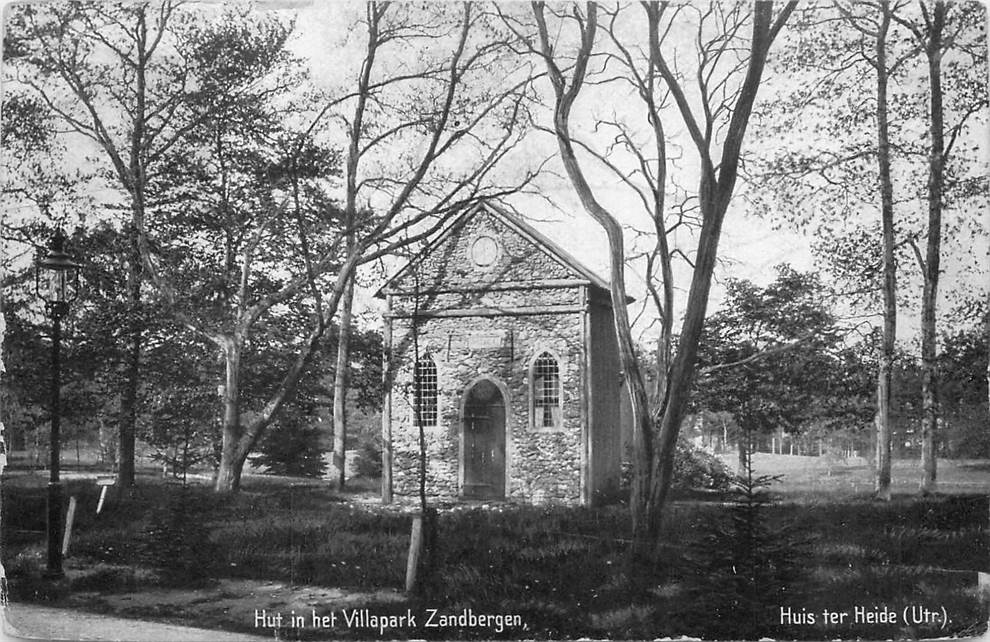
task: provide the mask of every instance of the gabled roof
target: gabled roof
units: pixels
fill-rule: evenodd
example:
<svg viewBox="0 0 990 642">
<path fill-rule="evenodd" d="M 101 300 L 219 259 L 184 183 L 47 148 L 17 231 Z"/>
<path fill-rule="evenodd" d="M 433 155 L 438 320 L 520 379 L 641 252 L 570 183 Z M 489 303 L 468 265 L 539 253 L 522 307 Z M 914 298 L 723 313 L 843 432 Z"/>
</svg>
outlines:
<svg viewBox="0 0 990 642">
<path fill-rule="evenodd" d="M 563 266 L 577 273 L 591 285 L 603 291 L 606 295 L 610 294 L 610 284 L 584 265 L 558 244 L 526 222 L 499 205 L 489 201 L 485 201 L 476 204 L 459 215 L 431 241 L 418 256 L 410 261 L 387 281 L 376 293 L 376 297 L 382 298 L 391 285 L 400 279 L 417 263 L 441 244 L 468 220 L 483 209 L 510 228 L 531 241 L 534 245 Z M 627 303 L 636 299 L 627 296 Z"/>
</svg>

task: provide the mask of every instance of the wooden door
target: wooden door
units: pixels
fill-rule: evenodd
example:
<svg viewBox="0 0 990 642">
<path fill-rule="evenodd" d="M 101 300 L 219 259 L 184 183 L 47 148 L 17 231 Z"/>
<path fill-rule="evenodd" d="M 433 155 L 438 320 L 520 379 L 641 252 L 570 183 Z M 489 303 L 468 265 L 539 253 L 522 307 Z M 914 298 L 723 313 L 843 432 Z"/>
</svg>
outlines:
<svg viewBox="0 0 990 642">
<path fill-rule="evenodd" d="M 484 380 L 474 385 L 468 392 L 465 402 L 463 419 L 464 461 L 464 476 L 463 495 L 468 498 L 483 499 L 503 499 L 505 491 L 505 404 L 501 392 L 492 382 Z"/>
</svg>

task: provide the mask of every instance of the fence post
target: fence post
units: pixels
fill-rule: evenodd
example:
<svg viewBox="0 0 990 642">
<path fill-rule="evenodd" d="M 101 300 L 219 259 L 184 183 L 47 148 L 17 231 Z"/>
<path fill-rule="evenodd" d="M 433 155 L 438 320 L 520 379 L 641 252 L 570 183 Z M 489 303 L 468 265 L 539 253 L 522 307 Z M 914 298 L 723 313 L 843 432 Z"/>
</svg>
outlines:
<svg viewBox="0 0 990 642">
<path fill-rule="evenodd" d="M 421 512 L 413 513 L 410 541 L 409 553 L 408 553 L 405 589 L 408 594 L 415 590 L 419 564 L 423 548 L 423 515 Z"/>
</svg>

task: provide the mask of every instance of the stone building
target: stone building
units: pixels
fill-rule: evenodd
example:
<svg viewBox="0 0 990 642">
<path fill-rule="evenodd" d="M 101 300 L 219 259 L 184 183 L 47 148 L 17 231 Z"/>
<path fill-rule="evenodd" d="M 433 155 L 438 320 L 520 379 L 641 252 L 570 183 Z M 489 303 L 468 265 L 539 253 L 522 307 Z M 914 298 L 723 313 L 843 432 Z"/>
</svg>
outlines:
<svg viewBox="0 0 990 642">
<path fill-rule="evenodd" d="M 383 494 L 385 502 L 418 496 L 419 489 L 419 418 L 426 447 L 426 490 L 429 497 L 445 500 L 470 499 L 587 504 L 609 497 L 618 487 L 622 449 L 620 373 L 608 284 L 524 221 L 493 204 L 484 203 L 467 210 L 450 223 L 427 248 L 386 283 L 377 295 L 387 299 L 385 326 L 386 394 L 383 411 Z"/>
</svg>

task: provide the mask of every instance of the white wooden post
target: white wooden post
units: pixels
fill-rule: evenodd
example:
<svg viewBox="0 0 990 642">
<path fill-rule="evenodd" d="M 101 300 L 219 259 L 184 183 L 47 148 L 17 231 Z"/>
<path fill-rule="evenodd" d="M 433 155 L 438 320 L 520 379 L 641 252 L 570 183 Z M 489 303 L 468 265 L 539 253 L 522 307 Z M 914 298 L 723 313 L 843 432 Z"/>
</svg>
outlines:
<svg viewBox="0 0 990 642">
<path fill-rule="evenodd" d="M 96 510 L 97 515 L 101 512 L 107 493 L 109 487 L 115 483 L 115 478 L 111 476 L 97 477 L 97 485 L 101 487 L 101 491 Z"/>
<path fill-rule="evenodd" d="M 73 495 L 70 497 L 66 520 L 62 546 L 62 555 L 63 557 L 67 556 L 69 546 L 75 511 L 77 503 L 77 497 Z"/>
<path fill-rule="evenodd" d="M 412 592 L 415 588 L 419 562 L 421 556 L 423 544 L 423 517 L 422 513 L 417 513 L 413 515 L 412 523 L 410 544 L 407 562 L 407 567 L 405 587 L 406 592 Z"/>
</svg>

